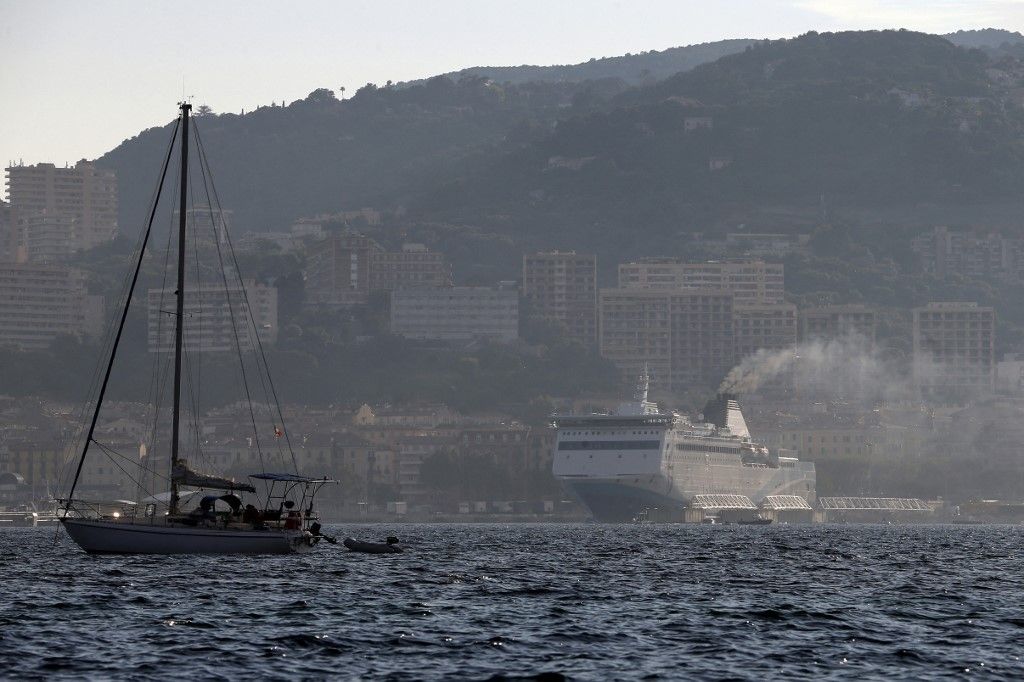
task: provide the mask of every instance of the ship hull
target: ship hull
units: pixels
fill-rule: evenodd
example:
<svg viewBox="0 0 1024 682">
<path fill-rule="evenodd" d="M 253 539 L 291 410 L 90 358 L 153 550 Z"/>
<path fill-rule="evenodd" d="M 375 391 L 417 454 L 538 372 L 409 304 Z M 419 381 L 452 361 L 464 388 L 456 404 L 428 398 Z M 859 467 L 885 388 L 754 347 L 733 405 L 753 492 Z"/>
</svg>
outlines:
<svg viewBox="0 0 1024 682">
<path fill-rule="evenodd" d="M 594 479 L 562 479 L 563 487 L 587 509 L 595 521 L 602 523 L 628 523 L 653 510 L 662 510 L 671 515 L 671 510 L 682 509 L 682 500 L 652 490 L 611 479 L 598 480 Z"/>
<path fill-rule="evenodd" d="M 298 530 L 241 530 L 237 531 L 130 523 L 132 522 L 65 518 L 60 521 L 71 538 L 84 550 L 91 554 L 286 554 L 310 551 L 318 540 L 306 532 Z"/>
<path fill-rule="evenodd" d="M 641 517 L 651 517 L 666 520 L 682 520 L 686 509 L 698 494 L 728 494 L 741 495 L 757 506 L 768 495 L 798 495 L 813 504 L 815 497 L 815 474 L 813 464 L 804 462 L 798 469 L 750 469 L 740 465 L 714 467 L 713 472 L 704 467 L 679 467 L 675 476 L 660 474 L 643 479 L 634 476 L 580 477 L 560 477 L 561 483 L 588 511 L 594 520 L 603 523 L 627 523 Z"/>
</svg>

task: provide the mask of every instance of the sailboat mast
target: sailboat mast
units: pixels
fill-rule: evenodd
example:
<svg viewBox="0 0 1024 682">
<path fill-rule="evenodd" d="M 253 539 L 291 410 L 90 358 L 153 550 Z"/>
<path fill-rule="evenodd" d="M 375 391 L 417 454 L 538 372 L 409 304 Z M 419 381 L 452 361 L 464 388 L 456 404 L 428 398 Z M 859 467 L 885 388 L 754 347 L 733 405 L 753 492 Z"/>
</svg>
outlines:
<svg viewBox="0 0 1024 682">
<path fill-rule="evenodd" d="M 175 328 L 175 341 L 172 436 L 171 451 L 171 488 L 170 513 L 175 514 L 178 510 L 178 485 L 173 474 L 179 462 L 180 408 L 184 313 L 185 265 L 188 171 L 189 119 L 191 104 L 182 101 L 181 108 L 181 165 L 177 276 Z"/>
</svg>

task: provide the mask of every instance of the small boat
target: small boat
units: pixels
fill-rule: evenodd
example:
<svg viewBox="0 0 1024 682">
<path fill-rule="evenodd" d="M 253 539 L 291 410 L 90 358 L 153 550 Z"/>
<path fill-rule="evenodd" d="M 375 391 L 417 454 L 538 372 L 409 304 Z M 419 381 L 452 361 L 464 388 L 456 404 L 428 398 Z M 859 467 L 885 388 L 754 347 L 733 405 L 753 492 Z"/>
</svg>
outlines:
<svg viewBox="0 0 1024 682">
<path fill-rule="evenodd" d="M 385 554 L 402 553 L 403 549 L 398 546 L 398 539 L 392 536 L 387 538 L 386 543 L 373 543 L 360 541 L 350 537 L 343 540 L 342 544 L 351 551 L 358 552 L 376 554 Z"/>
</svg>

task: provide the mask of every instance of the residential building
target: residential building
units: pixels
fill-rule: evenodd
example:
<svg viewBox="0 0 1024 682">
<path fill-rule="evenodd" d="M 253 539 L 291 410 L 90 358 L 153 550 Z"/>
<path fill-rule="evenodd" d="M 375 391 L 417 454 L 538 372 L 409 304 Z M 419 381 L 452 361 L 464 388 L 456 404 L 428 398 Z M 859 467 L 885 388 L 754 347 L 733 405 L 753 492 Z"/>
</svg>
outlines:
<svg viewBox="0 0 1024 682">
<path fill-rule="evenodd" d="M 920 235 L 912 241 L 912 248 L 919 255 L 923 270 L 943 278 L 956 275 L 972 278 L 997 278 L 1015 280 L 1024 279 L 1024 240 L 1014 237 L 1007 237 L 995 231 L 973 230 L 952 230 L 944 226 L 937 226 L 931 232 Z"/>
<path fill-rule="evenodd" d="M 43 435 L 31 439 L 6 441 L 0 449 L 0 473 L 13 473 L 21 475 L 27 484 L 33 487 L 40 496 L 57 492 L 61 485 L 60 475 L 65 462 L 66 452 L 57 438 L 52 435 Z"/>
<path fill-rule="evenodd" d="M 966 397 L 993 392 L 995 385 L 995 312 L 993 308 L 978 305 L 972 302 L 935 302 L 913 310 L 913 371 L 916 384 L 925 395 Z"/>
<path fill-rule="evenodd" d="M 227 235 L 233 214 L 231 210 L 213 208 L 205 204 L 200 204 L 186 210 L 186 231 L 197 244 L 215 249 L 220 245 L 227 261 Z M 173 224 L 178 225 L 180 213 L 178 209 L 174 209 L 172 218 Z"/>
<path fill-rule="evenodd" d="M 185 316 L 184 347 L 189 351 L 212 352 L 234 351 L 239 345 L 243 351 L 251 349 L 256 345 L 254 331 L 264 346 L 276 344 L 278 326 L 277 289 L 246 279 L 243 290 L 238 284 L 227 288 L 211 284 L 189 290 L 184 301 Z M 174 322 L 172 310 L 175 304 L 174 289 L 150 289 L 148 293 L 148 352 L 170 352 L 174 346 Z M 236 345 L 235 329 L 239 340 Z"/>
<path fill-rule="evenodd" d="M 0 263 L 7 262 L 12 262 L 17 260 L 17 253 L 18 241 L 16 238 L 16 228 L 13 219 L 12 211 L 9 203 L 0 199 Z"/>
<path fill-rule="evenodd" d="M 728 233 L 725 242 L 728 248 L 748 256 L 781 258 L 791 253 L 803 253 L 807 251 L 810 238 L 810 234 L 754 233 L 740 232 L 742 233 Z"/>
<path fill-rule="evenodd" d="M 371 263 L 375 254 L 384 251 L 376 241 L 357 233 L 343 232 L 334 234 L 316 245 L 305 274 L 306 282 L 307 304 L 330 308 L 340 308 L 369 303 Z"/>
<path fill-rule="evenodd" d="M 876 340 L 877 322 L 875 311 L 862 304 L 845 304 L 806 308 L 800 311 L 800 340 L 831 340 L 861 338 L 873 347 Z"/>
<path fill-rule="evenodd" d="M 676 391 L 720 382 L 735 363 L 733 294 L 719 290 L 618 288 L 601 290 L 599 294 L 600 327 L 599 346 L 601 354 L 617 366 L 624 382 L 632 383 L 646 366 L 654 388 Z"/>
<path fill-rule="evenodd" d="M 618 272 L 620 289 L 676 289 L 722 290 L 731 293 L 737 303 L 762 303 L 775 304 L 784 302 L 784 266 L 779 263 L 770 263 L 757 259 L 689 263 L 677 258 L 646 258 L 635 262 L 619 264 Z"/>
<path fill-rule="evenodd" d="M 512 287 L 452 287 L 438 288 L 399 289 L 391 293 L 390 319 L 392 333 L 412 339 L 437 341 L 462 342 L 486 339 L 506 343 L 515 341 L 518 337 L 519 314 L 518 307 L 518 292 Z"/>
<path fill-rule="evenodd" d="M 369 286 L 371 291 L 392 291 L 398 289 L 425 287 L 446 287 L 452 284 L 451 273 L 443 254 L 431 251 L 422 244 L 407 243 L 402 245 L 402 250 L 397 252 L 381 251 L 372 251 L 370 259 L 370 281 Z"/>
<path fill-rule="evenodd" d="M 525 299 L 529 301 L 532 312 L 542 318 L 564 325 L 569 337 L 591 347 L 596 343 L 597 323 L 597 255 L 555 251 L 523 255 L 522 293 Z"/>
<path fill-rule="evenodd" d="M 404 244 L 401 251 L 387 252 L 374 240 L 358 233 L 347 231 L 330 235 L 315 246 L 306 275 L 307 304 L 332 308 L 368 304 L 371 293 L 423 287 L 446 287 L 451 285 L 451 273 L 443 254 L 431 251 L 421 244 Z"/>
<path fill-rule="evenodd" d="M 713 118 L 710 116 L 691 116 L 683 118 L 684 130 L 687 133 L 693 132 L 699 130 L 711 130 L 713 126 Z"/>
<path fill-rule="evenodd" d="M 118 208 L 117 179 L 113 172 L 97 168 L 93 163 L 81 160 L 72 168 L 58 168 L 52 164 L 45 163 L 32 166 L 16 165 L 7 168 L 7 190 L 15 225 L 22 225 L 22 221 L 36 213 L 65 214 L 74 227 L 68 237 L 67 249 L 72 252 L 93 247 L 113 239 L 117 232 L 117 212 Z M 31 223 L 25 223 L 25 228 L 31 227 Z"/>
<path fill-rule="evenodd" d="M 733 308 L 735 357 L 738 361 L 761 350 L 780 350 L 793 347 L 797 340 L 797 310 L 795 305 L 788 303 L 767 304 L 763 303 L 734 303 Z"/>
<path fill-rule="evenodd" d="M 19 247 L 27 261 L 35 263 L 58 263 L 68 261 L 76 250 L 76 241 L 75 237 L 76 227 L 75 219 L 71 214 L 46 210 L 26 214 L 19 218 L 15 231 L 18 236 Z"/>
<path fill-rule="evenodd" d="M 0 346 L 12 346 L 23 349 L 46 348 L 57 335 L 99 335 L 104 323 L 102 297 L 88 294 L 83 272 L 66 266 L 29 263 L 0 263 Z"/>
</svg>

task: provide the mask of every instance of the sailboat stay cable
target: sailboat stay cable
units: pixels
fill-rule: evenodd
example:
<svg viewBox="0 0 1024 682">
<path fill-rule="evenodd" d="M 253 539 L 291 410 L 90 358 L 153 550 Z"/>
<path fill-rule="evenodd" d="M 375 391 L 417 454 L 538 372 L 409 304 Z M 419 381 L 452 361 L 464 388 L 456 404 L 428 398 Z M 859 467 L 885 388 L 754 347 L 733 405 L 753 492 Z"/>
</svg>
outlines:
<svg viewBox="0 0 1024 682">
<path fill-rule="evenodd" d="M 256 344 L 266 375 L 277 414 L 295 472 L 299 473 L 296 457 L 290 439 L 289 432 L 285 425 L 284 417 L 261 339 L 256 332 L 255 337 Z M 239 278 L 246 307 L 253 329 L 256 329 L 256 324 L 244 285 L 241 281 L 240 270 L 230 233 L 225 229 L 225 238 L 236 274 Z M 209 170 L 208 160 L 198 127 L 196 127 L 196 141 L 201 163 L 201 172 L 204 166 Z M 219 209 L 220 205 L 219 196 L 211 173 L 209 173 L 209 181 L 213 196 Z M 221 252 L 218 245 L 218 254 Z"/>
<path fill-rule="evenodd" d="M 120 463 L 116 461 L 112 455 L 115 455 L 127 461 L 133 461 L 132 459 L 97 441 L 92 441 L 121 472 L 126 478 L 134 484 L 137 488 L 153 494 L 151 491 L 147 491 L 142 483 L 133 477 Z"/>
<path fill-rule="evenodd" d="M 207 196 L 207 205 L 209 210 L 215 246 L 218 257 L 225 294 L 235 343 L 235 347 L 244 388 L 258 456 L 259 456 L 262 473 L 266 474 L 266 467 L 263 458 L 258 426 L 255 417 L 245 364 L 229 285 L 219 242 L 219 236 L 216 231 L 216 220 L 210 196 L 208 182 L 213 183 L 209 176 L 208 169 L 205 165 L 205 158 L 198 132 L 196 136 L 200 172 L 203 178 L 204 190 Z M 240 282 L 244 297 L 245 291 L 244 282 Z M 218 200 L 217 205 L 222 217 L 223 213 Z M 262 384 L 262 377 L 257 366 L 257 373 Z M 268 394 L 264 385 L 264 394 L 269 398 Z M 246 297 L 245 303 L 248 308 L 248 302 Z M 239 275 L 236 265 L 236 275 Z"/>
<path fill-rule="evenodd" d="M 202 328 L 203 312 L 203 292 L 199 254 L 199 245 L 198 230 L 195 224 L 196 201 L 193 181 L 190 177 L 189 188 L 189 195 L 191 199 L 193 228 L 191 238 L 193 251 L 195 258 L 195 281 L 197 294 L 194 298 L 194 316 L 191 312 L 189 317 L 195 319 L 195 337 L 199 341 L 194 353 L 185 348 L 186 375 L 192 411 L 190 420 L 195 439 L 195 454 L 197 458 L 201 457 L 201 428 L 200 421 L 201 399 L 202 347 L 203 332 Z"/>
<path fill-rule="evenodd" d="M 167 278 L 173 232 L 174 205 L 171 201 L 168 217 L 167 239 L 164 251 L 163 265 L 161 269 L 161 282 L 159 290 L 157 322 L 155 339 L 157 347 L 153 355 L 153 363 L 149 389 L 146 396 L 151 396 L 149 403 L 153 406 L 152 421 L 149 433 L 150 448 L 155 448 L 160 414 L 163 406 L 164 393 L 171 367 L 169 360 L 163 358 L 162 346 L 164 341 L 164 320 L 167 315 L 164 308 L 167 285 Z M 178 183 L 176 171 L 171 197 L 177 193 Z M 146 470 L 157 477 L 155 466 L 149 465 Z M 151 479 L 154 485 L 156 479 Z"/>
<path fill-rule="evenodd" d="M 89 441 L 82 439 L 89 426 L 86 418 L 94 404 L 105 365 L 102 359 L 107 358 L 111 350 L 117 325 L 115 324 L 116 318 L 111 318 L 105 329 L 98 348 L 97 356 L 101 360 L 94 363 L 84 400 L 78 410 L 74 421 L 78 426 L 61 438 L 59 448 L 63 455 L 57 477 L 57 482 L 64 481 L 67 469 L 74 457 L 75 451 L 72 446 L 76 443 Z M 110 310 L 120 310 L 127 304 L 132 272 L 127 271 L 122 280 L 120 289 L 115 299 L 116 303 Z M 142 247 L 145 230 L 140 230 L 131 254 L 135 256 L 142 253 Z M 148 206 L 155 206 L 158 202 L 161 182 L 154 187 Z M 168 155 L 176 138 L 173 134 L 168 141 Z"/>
<path fill-rule="evenodd" d="M 93 440 L 95 429 L 112 371 L 115 357 L 125 325 L 132 296 L 137 283 L 145 251 L 151 232 L 162 188 L 173 149 L 173 144 L 180 126 L 176 124 L 172 134 L 172 139 L 162 169 L 157 192 L 150 214 L 137 261 L 136 262 L 130 285 L 110 354 L 103 381 L 99 392 L 88 432 L 64 509 L 64 517 L 66 518 L 80 477 L 89 445 Z"/>
</svg>

